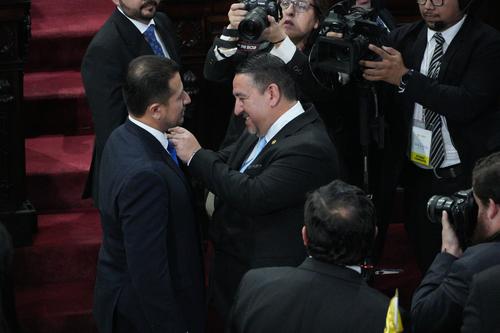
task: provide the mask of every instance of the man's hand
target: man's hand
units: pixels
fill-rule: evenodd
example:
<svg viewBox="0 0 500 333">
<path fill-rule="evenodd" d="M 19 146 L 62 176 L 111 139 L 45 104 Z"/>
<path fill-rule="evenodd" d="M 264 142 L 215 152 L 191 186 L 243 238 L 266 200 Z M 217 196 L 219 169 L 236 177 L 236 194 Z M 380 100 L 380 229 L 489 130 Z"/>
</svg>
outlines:
<svg viewBox="0 0 500 333">
<path fill-rule="evenodd" d="M 462 256 L 463 252 L 460 247 L 458 239 L 454 230 L 451 226 L 449 220 L 447 212 L 443 210 L 441 219 L 442 225 L 442 246 L 441 251 L 448 253 L 458 258 Z"/>
<path fill-rule="evenodd" d="M 384 46 L 380 48 L 370 43 L 369 49 L 381 57 L 381 61 L 373 61 L 361 60 L 359 64 L 366 68 L 363 71 L 363 77 L 369 81 L 384 81 L 399 87 L 403 75 L 408 72 L 408 68 L 404 64 L 401 53 L 393 48 Z"/>
<path fill-rule="evenodd" d="M 239 24 L 245 17 L 248 12 L 245 8 L 245 4 L 243 3 L 236 3 L 232 4 L 228 13 L 228 17 L 230 23 L 228 28 L 233 29 L 238 29 Z"/>
<path fill-rule="evenodd" d="M 273 16 L 268 15 L 267 17 L 269 24 L 267 28 L 262 31 L 261 38 L 262 40 L 266 40 L 270 42 L 271 43 L 276 44 L 282 42 L 287 36 L 284 30 L 275 19 Z"/>
<path fill-rule="evenodd" d="M 176 150 L 177 156 L 179 158 L 186 164 L 192 157 L 201 147 L 194 135 L 184 128 L 180 127 L 171 128 L 167 134 L 169 140 L 174 146 Z"/>
</svg>

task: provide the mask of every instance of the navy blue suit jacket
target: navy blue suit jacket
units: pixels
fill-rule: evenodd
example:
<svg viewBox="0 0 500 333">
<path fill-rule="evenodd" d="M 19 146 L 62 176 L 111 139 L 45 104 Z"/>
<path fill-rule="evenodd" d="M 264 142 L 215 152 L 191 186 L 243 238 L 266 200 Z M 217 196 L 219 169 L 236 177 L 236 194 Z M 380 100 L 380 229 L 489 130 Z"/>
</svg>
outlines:
<svg viewBox="0 0 500 333">
<path fill-rule="evenodd" d="M 100 174 L 99 203 L 103 233 L 103 241 L 98 260 L 94 305 L 94 313 L 100 333 L 109 333 L 113 331 L 113 319 L 117 313 L 135 327 L 137 332 L 202 332 L 204 325 L 204 292 L 201 249 L 198 230 L 194 216 L 191 191 L 183 173 L 173 161 L 158 140 L 145 130 L 128 120 L 113 132 L 107 142 L 103 153 Z"/>
<path fill-rule="evenodd" d="M 128 65 L 134 58 L 144 55 L 154 55 L 153 51 L 143 36 L 130 20 L 116 9 L 95 36 L 89 45 L 82 62 L 81 73 L 89 106 L 92 112 L 95 136 L 95 141 L 91 167 L 83 195 L 84 198 L 92 196 L 96 206 L 98 202 L 98 179 L 101 156 L 105 143 L 112 131 L 124 122 L 128 114 L 123 98 L 121 89 L 126 75 Z M 178 43 L 173 25 L 169 18 L 163 13 L 158 12 L 154 19 L 156 28 L 172 60 L 180 63 Z"/>
</svg>

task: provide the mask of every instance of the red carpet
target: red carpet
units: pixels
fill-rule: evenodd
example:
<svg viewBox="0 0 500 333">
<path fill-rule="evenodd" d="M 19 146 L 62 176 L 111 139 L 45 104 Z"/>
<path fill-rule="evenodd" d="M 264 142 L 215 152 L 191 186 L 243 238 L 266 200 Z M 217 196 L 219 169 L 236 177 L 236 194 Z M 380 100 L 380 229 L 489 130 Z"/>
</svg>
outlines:
<svg viewBox="0 0 500 333">
<path fill-rule="evenodd" d="M 92 297 L 97 255 L 101 239 L 101 231 L 98 214 L 91 206 L 91 201 L 80 199 L 91 157 L 93 140 L 90 112 L 85 101 L 79 70 L 81 59 L 91 38 L 113 10 L 114 4 L 109 0 L 40 0 L 32 2 L 32 35 L 25 79 L 25 109 L 28 115 L 26 150 L 27 185 L 28 196 L 39 213 L 39 232 L 35 237 L 33 246 L 16 249 L 15 262 L 16 297 L 19 320 L 27 333 L 85 333 L 96 332 L 91 313 Z M 407 238 L 401 224 L 391 225 L 381 266 L 388 268 L 403 268 L 404 272 L 400 275 L 379 277 L 375 282 L 376 287 L 390 295 L 399 287 L 402 305 L 407 306 L 419 276 L 409 249 Z M 218 332 L 222 326 L 211 317 L 209 332 Z"/>
</svg>

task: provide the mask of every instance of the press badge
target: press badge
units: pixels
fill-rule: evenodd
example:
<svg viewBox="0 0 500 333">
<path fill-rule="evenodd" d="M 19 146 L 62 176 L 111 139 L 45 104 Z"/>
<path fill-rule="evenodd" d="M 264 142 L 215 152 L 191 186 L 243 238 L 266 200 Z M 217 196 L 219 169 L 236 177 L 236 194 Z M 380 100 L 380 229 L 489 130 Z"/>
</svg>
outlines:
<svg viewBox="0 0 500 333">
<path fill-rule="evenodd" d="M 419 127 L 413 126 L 412 133 L 411 157 L 411 161 L 412 161 L 420 165 L 430 167 L 430 155 L 431 145 L 432 131 L 424 129 Z"/>
</svg>

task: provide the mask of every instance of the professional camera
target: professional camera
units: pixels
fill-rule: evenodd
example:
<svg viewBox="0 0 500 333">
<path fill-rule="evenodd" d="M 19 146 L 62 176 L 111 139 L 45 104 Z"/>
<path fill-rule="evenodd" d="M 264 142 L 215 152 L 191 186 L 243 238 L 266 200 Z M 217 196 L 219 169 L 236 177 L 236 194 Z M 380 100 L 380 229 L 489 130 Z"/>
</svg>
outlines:
<svg viewBox="0 0 500 333">
<path fill-rule="evenodd" d="M 383 27 L 378 26 L 376 22 L 377 15 L 377 11 L 373 9 L 367 9 L 359 7 L 346 7 L 345 4 L 351 4 L 344 1 L 332 8 L 332 9 L 322 23 L 319 30 L 319 36 L 316 42 L 317 49 L 317 69 L 329 72 L 347 73 L 351 75 L 360 73 L 359 60 L 375 60 L 377 56 L 368 49 L 368 44 L 374 44 L 380 46 L 382 37 L 387 34 L 387 30 Z M 329 37 L 326 36 L 328 32 L 343 33 L 343 38 Z"/>
<path fill-rule="evenodd" d="M 472 189 L 459 191 L 450 196 L 433 195 L 428 201 L 427 206 L 427 216 L 432 223 L 441 223 L 442 210 L 448 212 L 449 221 L 456 233 L 462 249 L 465 249 L 470 243 L 477 221 L 478 207 L 474 199 Z"/>
<path fill-rule="evenodd" d="M 240 36 L 244 39 L 254 41 L 259 38 L 265 28 L 269 26 L 267 15 L 273 16 L 277 22 L 280 20 L 281 14 L 281 8 L 275 0 L 244 0 L 242 1 L 245 5 L 245 9 L 249 12 L 239 24 L 238 28 Z"/>
</svg>

